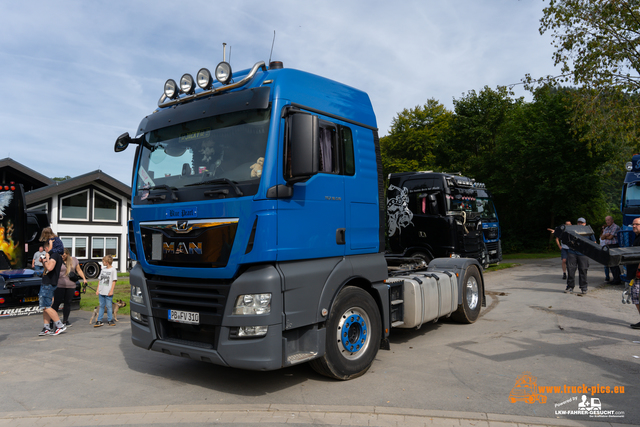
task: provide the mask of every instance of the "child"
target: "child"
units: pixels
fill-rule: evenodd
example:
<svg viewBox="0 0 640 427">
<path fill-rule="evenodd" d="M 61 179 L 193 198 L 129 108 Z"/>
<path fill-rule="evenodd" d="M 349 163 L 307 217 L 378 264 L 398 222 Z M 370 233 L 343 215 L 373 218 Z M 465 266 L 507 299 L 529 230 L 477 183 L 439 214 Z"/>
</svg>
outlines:
<svg viewBox="0 0 640 427">
<path fill-rule="evenodd" d="M 58 335 L 66 331 L 66 326 L 61 322 L 56 311 L 52 307 L 54 297 L 54 293 L 57 287 L 60 272 L 62 264 L 62 257 L 51 250 L 51 241 L 47 240 L 44 244 L 44 248 L 47 252 L 43 260 L 44 272 L 48 274 L 43 275 L 39 295 L 39 306 L 43 311 L 44 327 L 38 336 Z M 52 329 L 50 322 L 56 326 Z"/>
<path fill-rule="evenodd" d="M 95 295 L 99 296 L 99 309 L 98 318 L 94 326 L 95 327 L 99 327 L 103 325 L 102 318 L 103 318 L 105 306 L 107 307 L 108 323 L 109 326 L 115 326 L 115 321 L 113 320 L 112 309 L 113 294 L 115 289 L 115 285 L 117 280 L 117 272 L 116 268 L 112 266 L 113 258 L 111 255 L 107 255 L 102 259 L 103 267 L 99 279 L 99 285 Z"/>
<path fill-rule="evenodd" d="M 59 253 L 61 256 L 64 252 L 64 246 L 60 238 L 54 233 L 50 227 L 47 227 L 43 229 L 39 240 L 43 242 L 47 241 L 51 241 L 51 247 L 50 252 Z"/>
</svg>

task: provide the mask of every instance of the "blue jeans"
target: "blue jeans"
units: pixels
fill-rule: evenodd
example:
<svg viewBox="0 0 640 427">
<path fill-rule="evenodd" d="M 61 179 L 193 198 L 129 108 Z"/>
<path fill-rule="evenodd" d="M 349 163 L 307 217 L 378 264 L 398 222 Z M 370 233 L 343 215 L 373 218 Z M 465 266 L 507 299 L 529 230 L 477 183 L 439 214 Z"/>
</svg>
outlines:
<svg viewBox="0 0 640 427">
<path fill-rule="evenodd" d="M 39 295 L 39 307 L 44 309 L 51 307 L 53 302 L 54 292 L 57 286 L 47 285 L 42 284 L 40 288 Z"/>
<path fill-rule="evenodd" d="M 112 304 L 113 296 L 106 296 L 100 294 L 99 297 L 99 305 L 100 303 L 98 317 L 97 321 L 102 321 L 104 313 L 105 304 L 107 308 L 107 312 L 108 322 L 112 321 Z"/>
</svg>

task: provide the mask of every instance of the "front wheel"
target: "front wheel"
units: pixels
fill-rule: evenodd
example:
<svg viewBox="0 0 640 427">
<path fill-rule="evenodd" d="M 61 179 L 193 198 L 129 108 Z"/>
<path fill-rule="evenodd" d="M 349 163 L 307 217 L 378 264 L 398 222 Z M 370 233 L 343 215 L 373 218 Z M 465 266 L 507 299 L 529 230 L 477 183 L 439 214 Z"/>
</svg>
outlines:
<svg viewBox="0 0 640 427">
<path fill-rule="evenodd" d="M 379 309 L 373 298 L 363 289 L 355 287 L 346 287 L 338 295 L 332 306 L 326 325 L 327 331 L 324 356 L 310 362 L 313 369 L 322 375 L 341 380 L 349 380 L 363 375 L 370 367 L 377 354 L 382 331 Z"/>
<path fill-rule="evenodd" d="M 470 324 L 475 322 L 479 315 L 481 309 L 482 285 L 480 274 L 476 266 L 472 265 L 466 269 L 463 279 L 462 294 L 462 304 L 459 305 L 457 311 L 452 314 L 451 318 L 457 322 Z"/>
</svg>

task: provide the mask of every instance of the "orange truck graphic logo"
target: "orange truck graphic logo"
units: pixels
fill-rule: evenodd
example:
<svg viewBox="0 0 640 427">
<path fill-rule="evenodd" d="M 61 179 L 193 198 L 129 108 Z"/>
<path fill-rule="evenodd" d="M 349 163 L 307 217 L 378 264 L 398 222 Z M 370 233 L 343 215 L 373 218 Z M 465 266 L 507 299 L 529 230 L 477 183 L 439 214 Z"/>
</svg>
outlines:
<svg viewBox="0 0 640 427">
<path fill-rule="evenodd" d="M 538 392 L 537 377 L 533 376 L 530 372 L 523 372 L 523 374 L 517 377 L 514 387 L 510 390 L 509 398 L 510 402 L 514 403 L 518 401 L 524 401 L 530 404 L 537 402 L 542 404 L 546 403 L 547 396 Z"/>
</svg>

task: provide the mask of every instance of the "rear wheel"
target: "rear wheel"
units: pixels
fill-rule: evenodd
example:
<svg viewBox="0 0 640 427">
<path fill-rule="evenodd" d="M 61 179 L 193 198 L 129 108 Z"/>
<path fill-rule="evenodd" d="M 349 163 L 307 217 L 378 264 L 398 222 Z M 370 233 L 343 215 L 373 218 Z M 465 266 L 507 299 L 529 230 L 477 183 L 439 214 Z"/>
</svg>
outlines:
<svg viewBox="0 0 640 427">
<path fill-rule="evenodd" d="M 381 322 L 379 310 L 373 298 L 365 290 L 355 287 L 346 287 L 338 295 L 334 302 L 326 324 L 327 332 L 324 356 L 310 362 L 313 369 L 320 374 L 336 379 L 345 380 L 356 378 L 364 374 L 370 367 L 377 354 L 381 337 Z"/>
<path fill-rule="evenodd" d="M 475 265 L 471 265 L 466 270 L 463 278 L 462 295 L 462 304 L 459 305 L 457 311 L 451 315 L 452 319 L 458 322 L 467 324 L 474 323 L 477 319 L 481 309 L 482 287 L 482 283 L 479 271 Z"/>
<path fill-rule="evenodd" d="M 84 264 L 83 269 L 84 274 L 87 279 L 93 279 L 97 278 L 100 272 L 100 266 L 95 262 L 88 262 Z"/>
</svg>

